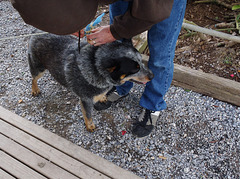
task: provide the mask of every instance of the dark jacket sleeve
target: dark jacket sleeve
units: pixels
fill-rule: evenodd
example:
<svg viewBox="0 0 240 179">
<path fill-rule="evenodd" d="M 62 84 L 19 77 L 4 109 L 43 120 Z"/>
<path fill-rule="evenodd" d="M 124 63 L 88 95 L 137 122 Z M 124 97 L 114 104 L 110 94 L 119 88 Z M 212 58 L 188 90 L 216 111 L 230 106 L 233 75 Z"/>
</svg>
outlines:
<svg viewBox="0 0 240 179">
<path fill-rule="evenodd" d="M 148 30 L 155 24 L 162 21 L 170 16 L 171 11 L 173 3 L 173 0 L 133 0 L 131 8 L 123 15 L 115 17 L 113 23 L 110 27 L 111 32 L 116 39 L 119 39 L 124 38 L 128 39 L 147 30 Z"/>
</svg>

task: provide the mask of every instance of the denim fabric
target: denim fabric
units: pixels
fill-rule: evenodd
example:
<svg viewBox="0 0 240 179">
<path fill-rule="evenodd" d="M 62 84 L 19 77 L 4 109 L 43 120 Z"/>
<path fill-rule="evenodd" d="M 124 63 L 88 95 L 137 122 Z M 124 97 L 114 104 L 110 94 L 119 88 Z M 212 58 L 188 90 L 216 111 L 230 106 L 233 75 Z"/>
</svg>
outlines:
<svg viewBox="0 0 240 179">
<path fill-rule="evenodd" d="M 117 16 L 124 14 L 127 11 L 129 4 L 130 3 L 122 0 L 120 0 L 112 4 L 110 4 L 109 8 L 110 24 L 114 23 L 113 22 L 114 17 Z"/>
<path fill-rule="evenodd" d="M 150 55 L 148 66 L 153 71 L 154 75 L 153 80 L 147 83 L 143 94 L 140 100 L 140 105 L 145 108 L 154 111 L 158 111 L 166 109 L 167 105 L 164 99 L 164 96 L 169 88 L 171 84 L 173 76 L 173 72 L 174 66 L 173 61 L 175 53 L 175 49 L 178 36 L 180 32 L 185 12 L 187 0 L 174 0 L 172 11 L 170 17 L 159 23 L 154 25 L 148 32 L 148 43 Z M 119 15 L 124 14 L 128 7 L 124 1 L 119 1 L 110 5 L 110 22 L 113 22 L 113 17 Z M 116 88 L 119 94 L 120 95 L 124 95 L 129 92 L 133 85 L 130 81 Z"/>
</svg>

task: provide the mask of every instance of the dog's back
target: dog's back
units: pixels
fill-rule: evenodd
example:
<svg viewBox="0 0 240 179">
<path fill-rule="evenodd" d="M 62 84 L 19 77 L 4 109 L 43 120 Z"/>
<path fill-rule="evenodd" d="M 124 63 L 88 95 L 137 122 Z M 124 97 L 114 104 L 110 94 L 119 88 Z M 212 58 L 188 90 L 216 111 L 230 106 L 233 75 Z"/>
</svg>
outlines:
<svg viewBox="0 0 240 179">
<path fill-rule="evenodd" d="M 68 88 L 73 91 L 82 98 L 89 98 L 96 94 L 100 94 L 111 85 L 107 83 L 108 80 L 104 79 L 105 87 L 102 83 L 102 77 L 99 81 L 99 73 L 97 73 L 95 69 L 94 58 L 94 53 L 97 48 L 88 44 L 87 42 L 83 41 L 81 44 L 81 53 L 79 53 L 78 48 L 78 42 L 76 38 L 71 36 L 60 36 L 52 34 L 39 35 L 41 36 L 32 37 L 30 40 L 28 52 L 28 59 L 31 73 L 33 78 L 32 85 L 32 95 L 36 96 L 41 92 L 38 88 L 37 81 L 42 75 L 46 68 L 54 78 L 62 85 Z M 95 79 L 96 84 L 91 80 Z"/>
<path fill-rule="evenodd" d="M 49 71 L 56 80 L 60 83 L 65 86 L 67 85 L 64 72 L 65 64 L 69 54 L 75 54 L 77 51 L 78 46 L 77 45 L 76 40 L 74 37 L 68 36 L 61 36 L 50 34 L 44 34 L 46 35 L 34 36 L 30 39 L 28 53 L 28 57 L 30 68 L 31 73 L 33 77 L 35 77 L 40 73 L 41 73 L 46 69 L 50 70 Z"/>
</svg>

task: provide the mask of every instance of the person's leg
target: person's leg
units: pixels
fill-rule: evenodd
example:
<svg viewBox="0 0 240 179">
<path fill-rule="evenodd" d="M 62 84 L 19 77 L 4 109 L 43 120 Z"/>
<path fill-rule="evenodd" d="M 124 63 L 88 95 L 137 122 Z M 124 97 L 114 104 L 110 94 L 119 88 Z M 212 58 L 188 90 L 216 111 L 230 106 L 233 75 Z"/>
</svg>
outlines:
<svg viewBox="0 0 240 179">
<path fill-rule="evenodd" d="M 128 2 L 121 0 L 122 1 L 118 1 L 110 5 L 109 8 L 110 24 L 112 24 L 115 16 L 118 16 L 123 14 L 127 11 L 129 6 L 129 2 Z M 117 92 L 120 96 L 124 96 L 128 94 L 130 90 L 133 86 L 133 83 L 131 82 L 127 82 L 122 85 L 117 87 L 116 88 Z"/>
<path fill-rule="evenodd" d="M 110 24 L 112 24 L 115 16 L 118 16 L 123 14 L 127 11 L 129 6 L 129 2 L 123 1 L 124 0 L 120 0 L 116 2 L 109 5 L 109 12 L 110 20 Z"/>
<path fill-rule="evenodd" d="M 173 68 L 174 70 L 173 62 L 175 51 L 176 44 L 181 28 L 185 12 L 186 0 L 175 0 L 173 6 L 172 11 L 170 17 L 159 23 L 153 26 L 148 32 L 148 43 L 150 55 L 148 66 L 154 72 L 154 79 L 147 83 L 143 94 L 140 100 L 140 105 L 145 108 L 144 114 L 140 115 L 140 120 L 133 129 L 133 133 L 138 136 L 141 137 L 148 135 L 152 131 L 153 127 L 153 122 L 151 118 L 151 113 L 149 111 L 159 111 L 166 109 L 167 106 L 164 100 L 164 96 L 169 88 L 172 81 L 173 75 Z M 146 132 L 145 129 L 149 123 L 150 129 L 148 125 L 148 128 Z M 146 110 L 149 110 L 146 115 L 145 116 Z"/>
</svg>

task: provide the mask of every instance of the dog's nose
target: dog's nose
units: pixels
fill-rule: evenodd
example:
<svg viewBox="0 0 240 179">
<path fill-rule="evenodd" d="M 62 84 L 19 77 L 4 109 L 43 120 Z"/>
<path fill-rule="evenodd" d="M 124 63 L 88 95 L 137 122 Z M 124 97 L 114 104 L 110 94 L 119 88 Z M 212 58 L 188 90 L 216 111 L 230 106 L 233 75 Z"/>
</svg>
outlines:
<svg viewBox="0 0 240 179">
<path fill-rule="evenodd" d="M 151 80 L 154 78 L 154 75 L 152 71 L 149 71 L 148 77 L 150 81 Z"/>
</svg>

